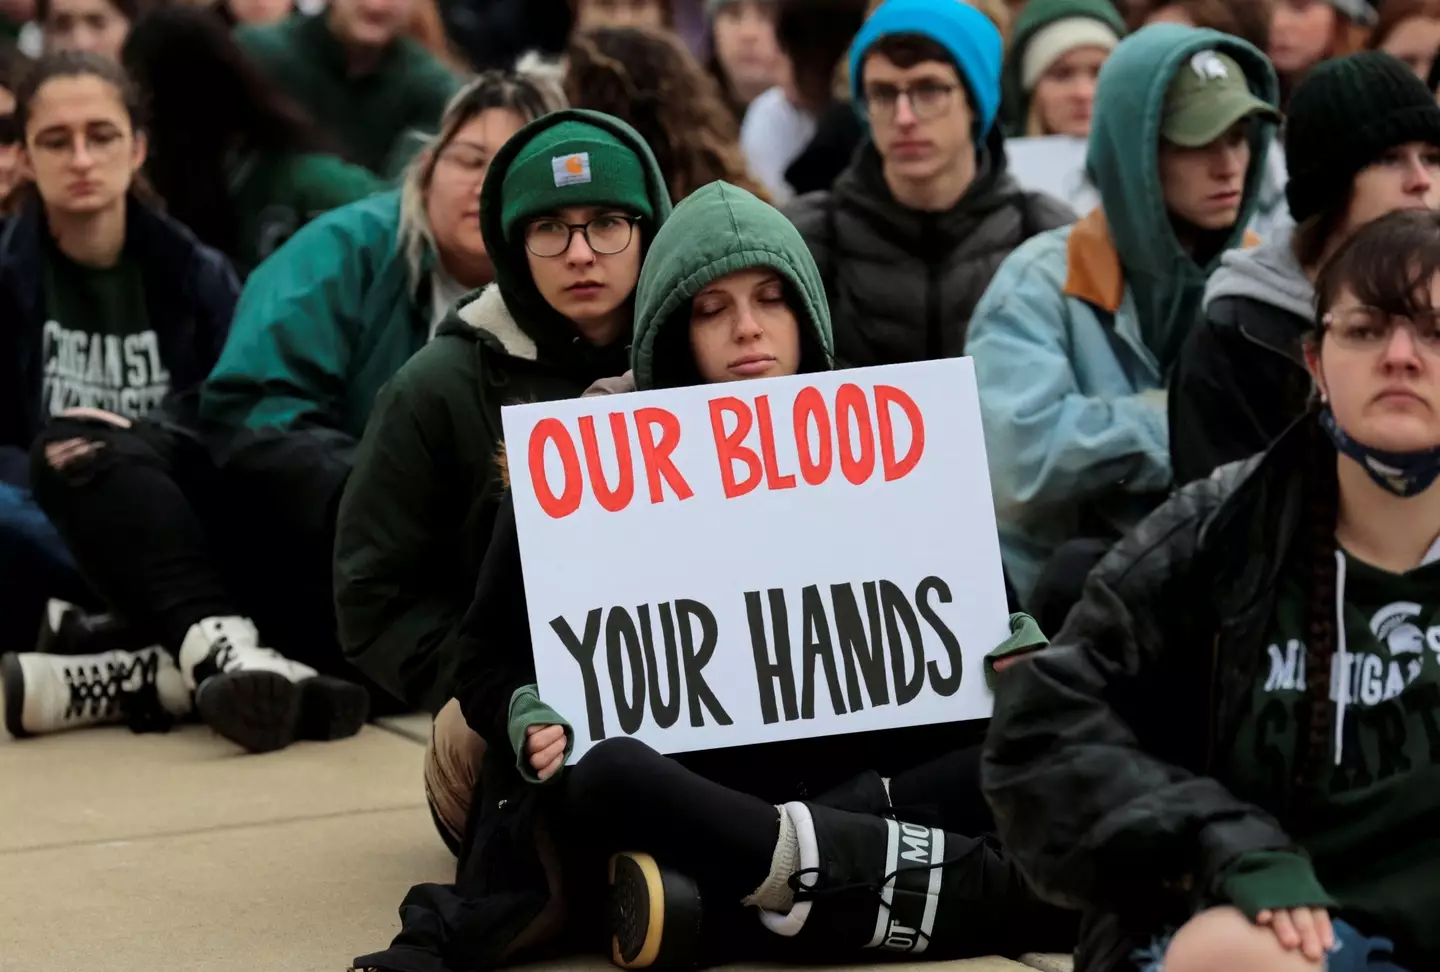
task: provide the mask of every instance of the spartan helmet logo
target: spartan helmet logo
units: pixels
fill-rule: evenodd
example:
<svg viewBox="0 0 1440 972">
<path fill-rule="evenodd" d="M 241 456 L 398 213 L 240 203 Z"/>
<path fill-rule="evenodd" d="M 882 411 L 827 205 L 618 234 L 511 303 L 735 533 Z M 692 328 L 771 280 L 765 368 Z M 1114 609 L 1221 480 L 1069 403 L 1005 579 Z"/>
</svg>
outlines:
<svg viewBox="0 0 1440 972">
<path fill-rule="evenodd" d="M 1202 81 L 1221 80 L 1228 78 L 1228 70 L 1215 51 L 1208 50 L 1196 53 L 1190 60 L 1190 67 Z"/>
<path fill-rule="evenodd" d="M 1371 619 L 1370 627 L 1377 640 L 1386 644 L 1392 656 L 1404 654 L 1423 654 L 1426 644 L 1425 633 L 1411 620 L 1421 613 L 1421 606 L 1411 602 L 1395 602 L 1379 610 Z"/>
</svg>

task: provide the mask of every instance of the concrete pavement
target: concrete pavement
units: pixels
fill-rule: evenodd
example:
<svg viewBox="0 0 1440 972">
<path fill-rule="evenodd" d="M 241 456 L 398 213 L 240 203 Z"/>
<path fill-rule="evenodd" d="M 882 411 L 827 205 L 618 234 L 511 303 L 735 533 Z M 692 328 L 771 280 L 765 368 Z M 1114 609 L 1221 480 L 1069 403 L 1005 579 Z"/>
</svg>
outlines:
<svg viewBox="0 0 1440 972">
<path fill-rule="evenodd" d="M 98 969 L 149 972 L 343 972 L 353 956 L 384 947 L 398 929 L 397 905 L 412 883 L 450 880 L 454 862 L 434 833 L 422 793 L 421 758 L 429 720 L 415 715 L 368 727 L 354 739 L 328 744 L 305 743 L 265 756 L 248 756 L 202 727 L 192 725 L 166 735 L 135 736 L 122 728 L 86 730 L 17 742 L 0 736 L 0 972 L 87 972 Z M 998 958 L 924 966 L 925 972 L 1029 972 L 1027 966 Z M 577 959 L 555 966 L 565 972 L 608 972 L 603 959 Z M 885 963 L 886 972 L 923 968 Z M 1032 968 L 1052 968 L 1035 959 Z"/>
</svg>

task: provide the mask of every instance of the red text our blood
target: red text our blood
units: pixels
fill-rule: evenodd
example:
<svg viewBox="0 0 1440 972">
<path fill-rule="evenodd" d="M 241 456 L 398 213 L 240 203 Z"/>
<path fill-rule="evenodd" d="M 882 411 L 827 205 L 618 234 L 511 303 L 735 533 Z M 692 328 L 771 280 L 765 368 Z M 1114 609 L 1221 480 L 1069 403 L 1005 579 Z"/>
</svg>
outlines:
<svg viewBox="0 0 1440 972">
<path fill-rule="evenodd" d="M 795 489 L 801 482 L 814 487 L 838 478 L 858 486 L 880 474 L 886 482 L 901 479 L 915 468 L 924 452 L 925 430 L 921 410 L 907 393 L 890 385 L 874 385 L 869 396 L 856 384 L 848 383 L 838 387 L 830 400 L 815 387 L 805 387 L 796 396 L 789 416 L 777 431 L 769 397 L 763 394 L 748 401 L 736 396 L 721 396 L 709 402 L 710 424 L 725 497 L 740 497 L 764 485 L 769 490 Z M 625 509 L 636 499 L 637 487 L 653 506 L 672 498 L 684 501 L 695 493 L 672 457 L 681 437 L 681 421 L 667 409 L 647 407 L 609 413 L 603 423 L 609 426 L 605 452 L 615 457 L 615 483 L 608 481 L 601 459 L 600 431 L 595 416 L 581 416 L 573 430 L 558 418 L 541 419 L 530 432 L 527 458 L 532 488 L 540 508 L 553 519 L 567 517 L 579 509 L 587 489 L 600 507 L 613 513 Z M 782 469 L 777 455 L 776 434 L 793 435 L 798 463 L 793 471 Z M 896 454 L 896 416 L 909 425 L 909 445 L 903 457 Z M 554 447 L 560 461 L 559 475 L 552 478 L 544 461 L 548 447 Z"/>
</svg>

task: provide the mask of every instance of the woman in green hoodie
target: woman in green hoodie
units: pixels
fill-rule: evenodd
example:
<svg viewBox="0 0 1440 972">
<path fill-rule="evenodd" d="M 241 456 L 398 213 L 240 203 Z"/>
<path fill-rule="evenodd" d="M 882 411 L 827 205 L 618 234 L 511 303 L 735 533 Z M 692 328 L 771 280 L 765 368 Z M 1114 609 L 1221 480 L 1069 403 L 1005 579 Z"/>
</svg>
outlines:
<svg viewBox="0 0 1440 972">
<path fill-rule="evenodd" d="M 1038 612 L 1041 571 L 1067 541 L 1092 537 L 1102 550 L 1162 500 L 1171 482 L 1165 384 L 1181 343 L 1199 315 L 1205 281 L 1226 250 L 1241 244 L 1265 166 L 1277 96 L 1276 76 L 1260 51 L 1243 41 L 1214 31 L 1159 23 L 1132 35 L 1117 47 L 1101 75 L 1086 170 L 1101 196 L 1101 206 L 1072 226 L 1040 234 L 1013 252 L 1002 264 L 972 317 L 965 351 L 975 359 L 1004 563 L 1023 604 Z M 1069 603 L 1060 603 L 1052 621 L 1040 615 L 1042 627 L 1062 620 Z M 1056 588 L 1077 587 L 1073 577 Z"/>
<path fill-rule="evenodd" d="M 440 830 L 458 850 L 472 792 L 445 792 L 476 776 L 477 731 L 489 745 L 484 786 L 487 808 L 522 802 L 526 790 L 545 803 L 552 832 L 599 876 L 606 856 L 622 851 L 611 863 L 613 959 L 625 968 L 692 963 L 698 950 L 699 894 L 714 902 L 703 914 L 707 943 L 715 929 L 735 927 L 734 949 L 789 953 L 855 958 L 861 949 L 957 956 L 1069 945 L 1074 922 L 1035 901 L 1003 853 L 978 835 L 994 827 L 978 795 L 973 726 L 935 726 L 850 735 L 842 743 L 817 739 L 664 757 L 629 737 L 607 740 L 561 774 L 572 740 L 570 726 L 537 695 L 513 501 L 502 508 L 465 625 L 458 717 L 439 722 L 427 762 L 427 788 Z M 833 363 L 829 315 L 818 270 L 798 231 L 779 212 L 738 187 L 714 182 L 683 201 L 655 240 L 637 292 L 631 387 L 646 390 L 822 371 Z M 851 881 L 885 884 L 887 843 L 899 830 L 880 815 L 893 813 L 938 852 L 897 882 L 895 922 L 911 921 L 927 940 L 870 936 L 879 916 L 874 893 L 835 886 Z M 800 867 L 821 869 L 829 900 L 791 905 L 790 879 Z M 1032 626 L 1014 619 L 1022 633 L 1000 648 L 1043 643 Z M 625 917 L 649 912 L 658 920 L 636 924 Z M 587 885 L 582 871 L 566 887 Z M 356 964 L 386 967 L 372 956 Z"/>
<path fill-rule="evenodd" d="M 1098 74 L 1103 64 L 1125 33 L 1124 22 L 1111 0 L 1031 0 L 1014 24 L 1004 65 L 1002 113 L 1007 134 L 1013 137 L 1061 135 L 1083 138 L 1089 135 Z"/>
<path fill-rule="evenodd" d="M 609 115 L 576 109 L 546 114 L 515 134 L 492 159 L 479 200 L 481 230 L 495 273 L 495 283 L 462 299 L 440 327 L 436 339 L 402 366 L 378 397 L 340 503 L 335 546 L 335 595 L 340 642 L 352 663 L 408 703 L 435 712 L 454 694 L 455 647 L 503 489 L 495 460 L 502 437 L 500 410 L 506 404 L 577 396 L 593 382 L 626 371 L 633 295 L 647 243 L 665 222 L 671 205 L 663 174 L 645 141 L 629 126 Z"/>
</svg>

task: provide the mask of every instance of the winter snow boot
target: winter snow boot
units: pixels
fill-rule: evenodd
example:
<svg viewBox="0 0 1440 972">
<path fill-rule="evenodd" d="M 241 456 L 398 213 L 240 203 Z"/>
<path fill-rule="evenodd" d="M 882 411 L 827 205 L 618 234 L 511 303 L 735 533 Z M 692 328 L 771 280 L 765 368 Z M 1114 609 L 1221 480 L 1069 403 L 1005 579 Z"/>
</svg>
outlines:
<svg viewBox="0 0 1440 972">
<path fill-rule="evenodd" d="M 651 855 L 640 852 L 623 852 L 611 856 L 609 863 L 609 908 L 607 917 L 611 936 L 611 958 L 614 965 L 626 969 L 676 970 L 697 967 L 701 948 L 702 903 L 699 889 L 692 879 L 672 869 L 659 865 Z"/>
<path fill-rule="evenodd" d="M 888 779 L 882 778 L 875 770 L 865 770 L 855 777 L 815 798 L 814 802 L 830 808 L 849 811 L 855 813 L 883 815 L 891 809 Z"/>
<path fill-rule="evenodd" d="M 796 868 L 788 880 L 795 899 L 787 914 L 761 909 L 760 920 L 771 932 L 792 938 L 807 952 L 844 960 L 858 959 L 868 949 L 938 960 L 1000 953 L 1009 942 L 1007 930 L 1025 922 L 1025 915 L 1039 906 L 1018 871 L 990 839 L 963 837 L 937 829 L 870 814 L 858 814 L 815 803 L 791 802 L 783 808 L 794 826 Z"/>
<path fill-rule="evenodd" d="M 257 629 L 249 619 L 232 616 L 206 619 L 191 626 L 180 649 L 179 663 L 186 682 L 195 692 L 195 702 L 202 719 L 218 733 L 254 754 L 282 749 L 298 738 L 329 740 L 356 734 L 368 717 L 369 697 L 364 688 L 339 678 L 318 675 L 316 670 L 260 645 Z"/>
<path fill-rule="evenodd" d="M 162 731 L 192 711 L 191 695 L 174 660 L 158 646 L 135 652 L 115 651 L 86 656 L 68 656 L 37 653 L 9 654 L 0 659 L 0 676 L 3 680 L 6 728 L 13 737 L 20 738 L 77 728 L 124 722 L 136 731 Z"/>
</svg>

